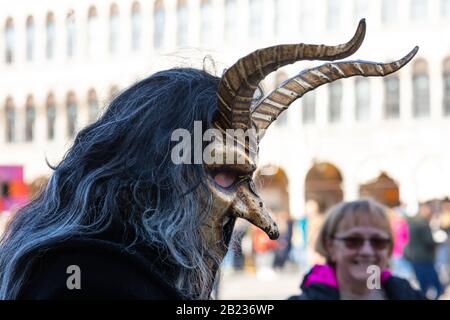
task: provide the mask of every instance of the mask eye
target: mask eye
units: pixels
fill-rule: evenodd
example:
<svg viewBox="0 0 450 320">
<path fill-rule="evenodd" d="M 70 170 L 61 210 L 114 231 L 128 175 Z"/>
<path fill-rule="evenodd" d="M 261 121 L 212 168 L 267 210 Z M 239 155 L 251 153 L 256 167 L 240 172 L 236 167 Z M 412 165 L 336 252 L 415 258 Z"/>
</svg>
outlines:
<svg viewBox="0 0 450 320">
<path fill-rule="evenodd" d="M 224 188 L 228 188 L 234 184 L 237 180 L 237 176 L 238 177 L 236 173 L 232 172 L 222 171 L 224 172 L 218 172 L 218 173 L 214 175 L 214 181 L 220 186 Z"/>
</svg>

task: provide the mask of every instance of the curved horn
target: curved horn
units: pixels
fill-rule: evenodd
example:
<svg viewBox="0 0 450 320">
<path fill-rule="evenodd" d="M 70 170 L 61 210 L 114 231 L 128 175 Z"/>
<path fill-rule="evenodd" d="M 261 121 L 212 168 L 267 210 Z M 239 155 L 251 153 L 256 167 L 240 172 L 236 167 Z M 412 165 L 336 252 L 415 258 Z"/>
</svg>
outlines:
<svg viewBox="0 0 450 320">
<path fill-rule="evenodd" d="M 233 128 L 234 129 L 248 129 L 251 125 L 250 108 L 253 97 L 259 83 L 270 73 L 283 66 L 302 60 L 329 60 L 331 61 L 341 59 L 351 55 L 359 48 L 363 41 L 366 29 L 365 18 L 359 22 L 358 28 L 350 41 L 344 44 L 333 46 L 305 44 L 279 45 L 257 50 L 239 60 L 225 72 L 221 79 L 218 90 L 218 108 L 214 123 L 215 127 L 221 129 Z"/>
<path fill-rule="evenodd" d="M 398 70 L 408 63 L 418 51 L 417 45 L 413 50 L 400 60 L 389 63 L 378 63 L 362 61 L 352 61 L 332 63 L 328 63 L 321 66 L 305 70 L 293 77 L 285 81 L 274 90 L 255 107 L 252 113 L 252 120 L 256 128 L 261 129 L 267 129 L 270 125 L 281 113 L 287 109 L 292 102 L 301 97 L 306 93 L 324 84 L 330 83 L 337 80 L 354 76 L 385 76 Z M 260 137 L 265 133 L 261 132 Z"/>
</svg>

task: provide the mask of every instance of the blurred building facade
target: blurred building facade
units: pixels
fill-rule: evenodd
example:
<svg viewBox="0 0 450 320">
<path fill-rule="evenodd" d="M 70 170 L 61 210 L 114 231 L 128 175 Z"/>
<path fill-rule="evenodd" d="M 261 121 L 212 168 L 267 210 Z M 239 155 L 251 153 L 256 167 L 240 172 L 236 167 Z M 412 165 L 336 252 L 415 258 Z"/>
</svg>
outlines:
<svg viewBox="0 0 450 320">
<path fill-rule="evenodd" d="M 220 76 L 224 68 L 254 49 L 275 44 L 296 42 L 338 44 L 350 40 L 360 18 L 367 18 L 366 39 L 360 50 L 351 58 L 387 62 L 400 58 L 416 45 L 420 46 L 418 56 L 397 74 L 385 78 L 350 78 L 319 88 L 291 106 L 270 129 L 261 144 L 260 163 L 282 169 L 288 178 L 290 213 L 295 216 L 302 216 L 306 200 L 315 198 L 323 209 L 342 199 L 351 200 L 363 195 L 374 196 L 393 207 L 401 201 L 412 207 L 419 201 L 450 196 L 450 149 L 448 145 L 450 132 L 450 0 L 345 0 L 154 0 L 140 1 L 124 0 L 80 1 L 58 0 L 18 0 L 13 3 L 1 0 L 0 28 L 0 166 L 23 166 L 23 180 L 30 185 L 38 179 L 51 173 L 45 161 L 55 164 L 61 159 L 78 130 L 95 119 L 110 99 L 122 89 L 158 70 L 176 66 L 206 67 Z M 307 61 L 296 63 L 268 76 L 264 83 L 265 90 L 271 90 L 278 83 L 308 67 L 319 64 Z M 202 60 L 207 55 L 213 59 Z"/>
</svg>

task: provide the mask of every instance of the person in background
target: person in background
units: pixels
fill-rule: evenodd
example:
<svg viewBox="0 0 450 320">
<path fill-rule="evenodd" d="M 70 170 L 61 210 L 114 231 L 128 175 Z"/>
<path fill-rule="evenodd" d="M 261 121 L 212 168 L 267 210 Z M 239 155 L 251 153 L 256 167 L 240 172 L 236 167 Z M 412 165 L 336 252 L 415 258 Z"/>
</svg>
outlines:
<svg viewBox="0 0 450 320">
<path fill-rule="evenodd" d="M 308 264 L 308 247 L 307 236 L 308 220 L 305 214 L 300 219 L 294 219 L 293 223 L 292 232 L 292 247 L 290 253 L 290 257 L 295 264 L 300 273 L 300 274 L 304 274 L 310 267 Z"/>
<path fill-rule="evenodd" d="M 445 198 L 442 202 L 441 208 L 440 223 L 440 229 L 444 232 L 445 236 L 442 245 L 442 249 L 441 254 L 443 267 L 445 271 L 445 275 L 447 286 L 450 282 L 450 198 Z"/>
<path fill-rule="evenodd" d="M 277 240 L 272 240 L 261 230 L 253 227 L 253 248 L 255 256 L 255 264 L 257 277 L 261 279 L 270 279 L 274 277 L 275 273 L 273 269 L 273 262 L 275 255 L 275 251 L 277 247 Z"/>
<path fill-rule="evenodd" d="M 288 298 L 292 300 L 370 300 L 425 299 L 423 295 L 411 287 L 408 281 L 393 275 L 387 268 L 390 259 L 393 251 L 393 235 L 389 219 L 383 206 L 373 200 L 365 199 L 357 201 L 344 202 L 332 207 L 326 216 L 318 237 L 316 249 L 326 260 L 326 265 L 315 265 L 304 278 L 301 285 L 301 294 Z"/>
<path fill-rule="evenodd" d="M 277 245 L 275 249 L 275 254 L 273 262 L 273 268 L 276 270 L 282 270 L 289 259 L 289 256 L 292 246 L 293 222 L 290 216 L 288 211 L 280 211 L 279 214 L 279 220 L 280 236 L 277 240 Z"/>
<path fill-rule="evenodd" d="M 240 219 L 236 223 L 233 236 L 231 246 L 230 244 L 231 249 L 229 251 L 232 255 L 232 264 L 234 271 L 243 271 L 245 267 L 246 262 L 246 258 L 243 252 L 242 243 L 245 236 L 247 232 L 249 227 L 249 223 L 245 220 Z"/>
<path fill-rule="evenodd" d="M 319 232 L 324 220 L 324 212 L 321 213 L 319 203 L 315 200 L 311 200 L 313 199 L 307 201 L 305 206 L 306 210 L 305 209 L 307 220 L 307 229 L 308 263 L 310 265 L 312 265 L 320 263 L 324 263 L 323 257 L 317 253 L 315 249 Z"/>
<path fill-rule="evenodd" d="M 396 275 L 408 279 L 412 277 L 414 273 L 410 264 L 408 260 L 404 256 L 404 249 L 407 245 L 409 241 L 409 231 L 408 220 L 403 216 L 402 211 L 398 208 L 392 209 L 388 208 L 387 212 L 390 219 L 394 237 L 393 250 L 391 262 L 392 272 Z"/>
<path fill-rule="evenodd" d="M 437 244 L 434 240 L 430 224 L 433 216 L 431 208 L 428 204 L 421 204 L 419 207 L 419 213 L 409 221 L 410 237 L 409 243 L 405 249 L 405 257 L 410 261 L 412 266 L 421 290 L 423 294 L 432 299 L 436 299 L 444 292 L 435 267 L 436 252 Z"/>
</svg>

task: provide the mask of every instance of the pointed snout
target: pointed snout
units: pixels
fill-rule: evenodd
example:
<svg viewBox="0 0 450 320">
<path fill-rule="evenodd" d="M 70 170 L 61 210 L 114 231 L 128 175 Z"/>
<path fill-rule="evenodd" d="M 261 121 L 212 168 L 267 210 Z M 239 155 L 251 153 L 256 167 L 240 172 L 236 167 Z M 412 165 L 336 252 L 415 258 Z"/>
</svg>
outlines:
<svg viewBox="0 0 450 320">
<path fill-rule="evenodd" d="M 244 182 L 238 186 L 236 198 L 232 204 L 232 208 L 235 216 L 245 219 L 265 232 L 271 240 L 276 240 L 279 236 L 279 228 L 270 215 L 261 198 L 253 191 L 248 182 Z"/>
</svg>

